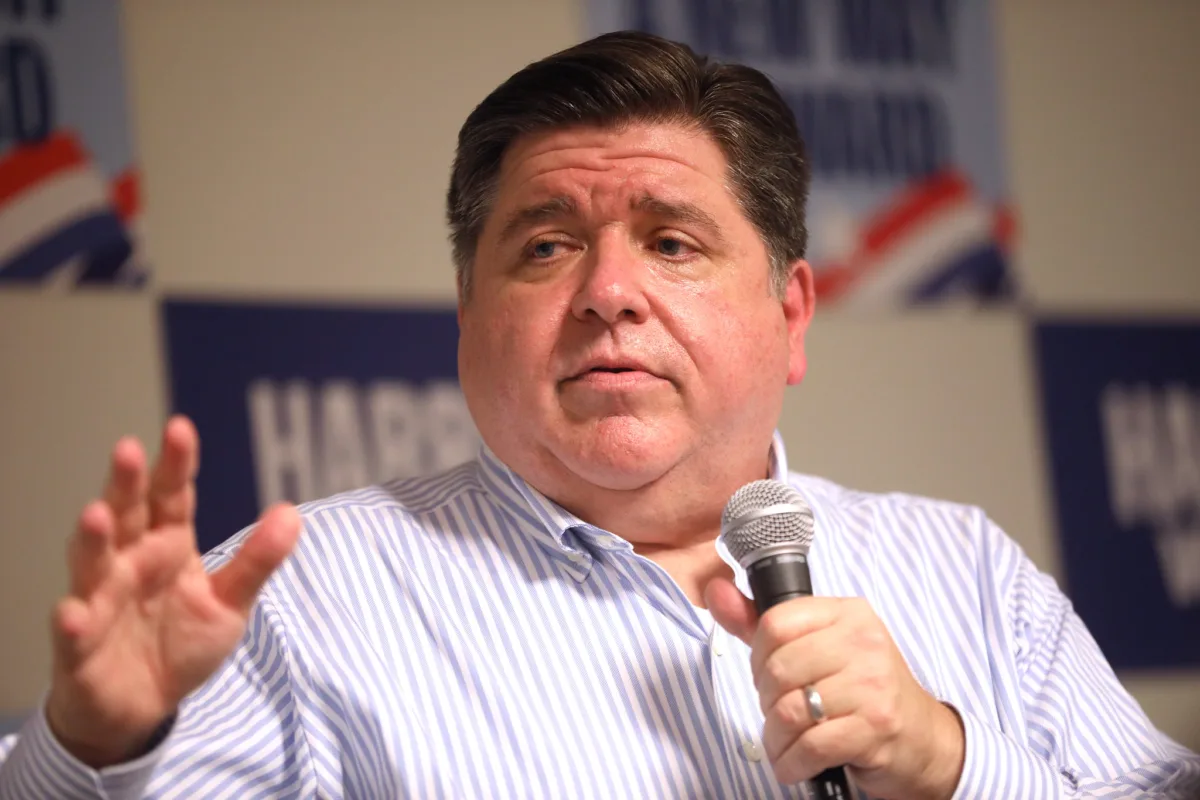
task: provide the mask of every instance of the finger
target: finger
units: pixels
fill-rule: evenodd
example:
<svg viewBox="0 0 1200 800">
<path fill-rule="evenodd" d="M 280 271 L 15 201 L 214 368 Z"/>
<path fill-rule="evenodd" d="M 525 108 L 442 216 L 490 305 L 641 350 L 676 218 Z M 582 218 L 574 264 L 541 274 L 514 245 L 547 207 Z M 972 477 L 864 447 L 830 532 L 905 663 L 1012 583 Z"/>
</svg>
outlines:
<svg viewBox="0 0 1200 800">
<path fill-rule="evenodd" d="M 813 719 L 804 690 L 800 688 L 786 693 L 764 712 L 763 745 L 769 758 L 774 759 L 787 750 L 796 739 L 818 723 Z M 824 722 L 853 714 L 856 709 L 852 687 L 847 686 L 846 682 L 837 678 L 831 678 L 812 686 L 820 694 Z"/>
<path fill-rule="evenodd" d="M 851 764 L 862 754 L 868 751 L 872 744 L 872 734 L 865 722 L 856 715 L 829 720 L 811 727 L 776 758 L 771 760 L 774 773 L 780 783 L 788 785 L 810 780 L 828 768 Z"/>
<path fill-rule="evenodd" d="M 728 632 L 749 645 L 753 636 L 758 619 L 754 604 L 741 593 L 734 583 L 726 578 L 715 578 L 705 586 L 704 595 L 706 606 L 717 622 Z"/>
<path fill-rule="evenodd" d="M 776 703 L 781 696 L 801 687 L 809 686 L 839 673 L 845 669 L 854 655 L 851 651 L 848 631 L 845 626 L 835 624 L 786 643 L 769 654 L 753 677 L 764 712 Z"/>
<path fill-rule="evenodd" d="M 255 529 L 242 544 L 231 561 L 212 576 L 214 594 L 229 606 L 244 613 L 248 612 L 262 586 L 274 571 L 291 552 L 300 534 L 301 520 L 295 508 L 287 504 L 279 504 L 266 511 Z"/>
<path fill-rule="evenodd" d="M 95 588 L 104 578 L 111 563 L 116 524 L 109 503 L 96 501 L 86 506 L 80 515 L 75 532 L 67 544 L 70 593 L 76 597 L 86 600 Z"/>
<path fill-rule="evenodd" d="M 144 531 L 149 521 L 145 497 L 148 481 L 145 453 L 139 441 L 131 437 L 124 437 L 117 442 L 112 451 L 109 475 L 104 492 L 104 499 L 110 507 L 115 521 L 115 546 L 122 547 L 135 541 Z"/>
<path fill-rule="evenodd" d="M 150 503 L 150 525 L 155 528 L 162 525 L 190 525 L 193 521 L 195 501 L 194 480 L 199 466 L 199 438 L 194 426 L 188 418 L 182 415 L 175 415 L 169 420 L 164 428 L 159 456 L 150 479 L 149 499 Z"/>
<path fill-rule="evenodd" d="M 135 590 L 140 598 L 152 597 L 176 580 L 183 568 L 199 558 L 195 545 L 195 540 L 190 526 L 176 525 L 158 529 L 159 533 L 153 536 L 143 537 L 136 548 L 129 551 L 127 557 L 130 561 L 135 582 Z"/>
<path fill-rule="evenodd" d="M 56 658 L 64 669 L 71 670 L 81 661 L 80 642 L 90 628 L 91 616 L 87 603 L 74 596 L 68 596 L 59 601 L 54 610 L 51 620 L 52 638 Z"/>
<path fill-rule="evenodd" d="M 112 625 L 123 602 L 129 598 L 128 586 L 131 582 L 119 559 L 115 559 L 107 584 L 114 587 L 113 591 L 96 592 L 87 602 L 73 595 L 61 599 L 55 607 L 52 617 L 52 640 L 55 652 L 64 668 L 70 669 L 86 659 L 104 639 Z"/>
<path fill-rule="evenodd" d="M 761 617 L 751 643 L 752 674 L 757 675 L 761 672 L 765 660 L 776 650 L 787 643 L 834 624 L 839 617 L 843 601 L 838 598 L 822 597 L 802 597 L 786 601 L 766 611 Z"/>
</svg>

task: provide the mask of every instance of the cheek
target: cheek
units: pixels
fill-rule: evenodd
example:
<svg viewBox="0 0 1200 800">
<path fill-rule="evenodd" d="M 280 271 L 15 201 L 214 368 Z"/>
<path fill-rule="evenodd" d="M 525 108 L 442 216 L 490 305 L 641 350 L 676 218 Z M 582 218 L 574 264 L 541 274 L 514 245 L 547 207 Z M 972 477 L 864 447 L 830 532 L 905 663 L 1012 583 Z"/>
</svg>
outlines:
<svg viewBox="0 0 1200 800">
<path fill-rule="evenodd" d="M 780 309 L 768 303 L 757 304 L 749 313 L 746 305 L 716 296 L 706 298 L 701 305 L 704 313 L 694 314 L 686 322 L 684 333 L 693 360 L 709 393 L 718 393 L 717 401 L 725 405 L 745 404 L 748 395 L 760 394 L 760 388 L 783 383 L 786 377 L 787 363 L 786 330 Z"/>
<path fill-rule="evenodd" d="M 544 369 L 554 344 L 552 325 L 549 315 L 537 313 L 537 306 L 517 299 L 495 298 L 486 305 L 468 310 L 464 316 L 461 337 L 464 356 L 463 367 L 475 379 L 489 384 L 493 390 L 502 391 L 504 386 L 518 391 L 522 385 L 528 385 L 530 377 Z"/>
</svg>

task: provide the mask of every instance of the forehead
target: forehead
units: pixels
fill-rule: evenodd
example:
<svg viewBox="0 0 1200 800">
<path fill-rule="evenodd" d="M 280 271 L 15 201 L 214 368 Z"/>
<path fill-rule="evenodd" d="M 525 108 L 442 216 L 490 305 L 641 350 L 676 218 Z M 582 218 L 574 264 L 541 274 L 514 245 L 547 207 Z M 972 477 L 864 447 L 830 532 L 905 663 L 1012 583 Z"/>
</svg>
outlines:
<svg viewBox="0 0 1200 800">
<path fill-rule="evenodd" d="M 502 162 L 497 187 L 499 205 L 564 194 L 585 194 L 577 199 L 584 202 L 654 191 L 654 195 L 674 199 L 704 200 L 721 205 L 733 199 L 727 188 L 727 161 L 717 144 L 701 129 L 680 124 L 633 124 L 615 128 L 575 127 L 525 136 L 512 143 Z"/>
</svg>

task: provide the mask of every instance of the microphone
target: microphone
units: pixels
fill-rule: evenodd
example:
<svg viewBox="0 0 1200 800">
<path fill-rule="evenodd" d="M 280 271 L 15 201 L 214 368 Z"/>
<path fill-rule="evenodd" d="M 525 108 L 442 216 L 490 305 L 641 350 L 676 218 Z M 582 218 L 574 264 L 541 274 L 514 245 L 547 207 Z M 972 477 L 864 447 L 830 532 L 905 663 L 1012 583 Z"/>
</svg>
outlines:
<svg viewBox="0 0 1200 800">
<path fill-rule="evenodd" d="M 793 598 L 811 596 L 812 588 L 808 564 L 808 552 L 814 536 L 814 517 L 811 509 L 800 494 L 789 485 L 773 480 L 758 480 L 742 487 L 729 500 L 723 512 L 720 537 L 729 552 L 746 571 L 757 611 L 760 616 L 770 608 Z M 810 784 L 814 796 L 820 800 L 851 800 L 855 797 L 845 767 L 831 767 L 820 773 Z"/>
</svg>

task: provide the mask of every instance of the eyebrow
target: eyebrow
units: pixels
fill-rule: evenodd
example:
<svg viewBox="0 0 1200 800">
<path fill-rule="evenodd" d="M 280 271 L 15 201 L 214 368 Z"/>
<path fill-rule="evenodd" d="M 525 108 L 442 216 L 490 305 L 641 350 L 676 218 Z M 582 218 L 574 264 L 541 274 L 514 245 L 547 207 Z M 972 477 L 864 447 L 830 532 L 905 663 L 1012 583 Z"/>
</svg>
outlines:
<svg viewBox="0 0 1200 800">
<path fill-rule="evenodd" d="M 720 226 L 712 215 L 697 205 L 689 202 L 671 202 L 645 193 L 629 203 L 632 210 L 644 212 L 668 221 L 694 225 L 704 229 L 722 246 L 726 241 Z M 550 198 L 540 203 L 517 210 L 508 217 L 500 233 L 499 242 L 503 244 L 518 234 L 522 229 L 554 219 L 575 216 L 579 208 L 573 198 L 564 195 Z"/>
<path fill-rule="evenodd" d="M 505 243 L 523 229 L 556 218 L 574 216 L 577 211 L 577 205 L 572 198 L 565 196 L 555 196 L 541 203 L 518 210 L 510 215 L 501 231 L 499 239 L 500 243 Z"/>
<path fill-rule="evenodd" d="M 699 206 L 689 202 L 671 202 L 646 194 L 631 203 L 631 208 L 651 214 L 669 221 L 693 225 L 704 229 L 720 244 L 725 244 L 725 239 L 721 227 L 713 216 Z"/>
</svg>

